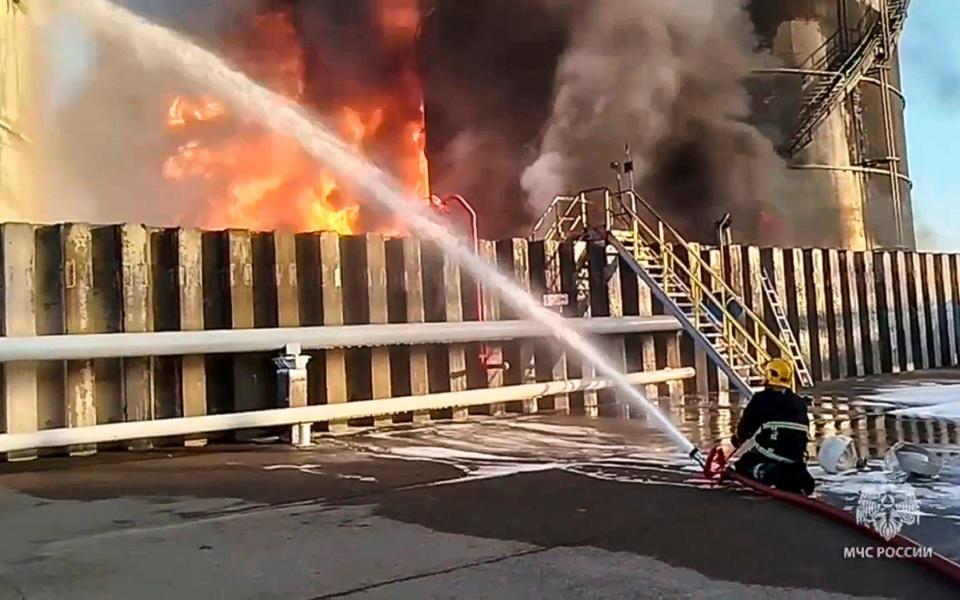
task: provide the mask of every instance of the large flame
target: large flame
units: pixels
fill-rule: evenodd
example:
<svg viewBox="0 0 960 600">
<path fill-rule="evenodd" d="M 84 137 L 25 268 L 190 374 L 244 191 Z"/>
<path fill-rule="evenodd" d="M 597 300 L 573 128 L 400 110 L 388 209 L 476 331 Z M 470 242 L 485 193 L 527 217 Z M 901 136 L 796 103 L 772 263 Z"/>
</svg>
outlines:
<svg viewBox="0 0 960 600">
<path fill-rule="evenodd" d="M 365 231 L 397 235 L 404 231 L 403 225 L 379 215 L 364 219 L 363 200 L 341 185 L 330 172 L 310 159 L 295 141 L 232 118 L 227 107 L 216 98 L 177 96 L 168 101 L 167 127 L 185 140 L 163 166 L 164 178 L 199 186 L 207 201 L 203 225 L 208 228 L 291 229 L 298 231 L 333 231 L 343 234 Z M 401 74 L 405 85 L 413 85 L 420 98 L 419 111 L 397 106 L 410 98 L 408 93 L 400 100 L 389 90 L 365 90 L 363 97 L 356 98 L 325 116 L 357 153 L 387 155 L 388 166 L 405 186 L 419 198 L 429 198 L 422 95 L 415 72 Z M 233 58 L 251 76 L 297 103 L 308 103 L 305 97 L 305 65 L 303 51 L 295 29 L 291 9 L 257 15 L 250 31 L 233 45 Z M 381 34 L 386 45 L 413 47 L 420 19 L 415 0 L 378 0 Z M 410 122 L 390 122 L 407 118 Z"/>
</svg>

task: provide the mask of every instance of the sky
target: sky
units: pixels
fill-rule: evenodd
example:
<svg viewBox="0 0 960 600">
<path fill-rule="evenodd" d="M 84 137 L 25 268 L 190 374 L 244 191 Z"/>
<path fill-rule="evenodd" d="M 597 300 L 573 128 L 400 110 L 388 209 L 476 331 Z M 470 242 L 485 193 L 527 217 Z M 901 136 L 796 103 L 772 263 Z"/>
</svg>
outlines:
<svg viewBox="0 0 960 600">
<path fill-rule="evenodd" d="M 908 144 L 908 165 L 914 184 L 912 198 L 919 250 L 960 252 L 960 9 L 958 0 L 920 0 L 912 2 L 901 44 L 903 88 L 906 98 L 906 121 Z"/>
</svg>

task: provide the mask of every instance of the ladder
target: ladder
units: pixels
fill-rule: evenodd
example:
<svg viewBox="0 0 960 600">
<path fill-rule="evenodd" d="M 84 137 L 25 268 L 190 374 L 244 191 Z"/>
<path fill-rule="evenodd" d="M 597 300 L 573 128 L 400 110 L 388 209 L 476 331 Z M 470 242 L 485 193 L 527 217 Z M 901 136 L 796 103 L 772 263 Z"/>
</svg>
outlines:
<svg viewBox="0 0 960 600">
<path fill-rule="evenodd" d="M 748 399 L 762 384 L 765 378 L 764 366 L 772 357 L 778 355 L 794 364 L 795 359 L 781 339 L 766 326 L 762 318 L 751 311 L 743 298 L 724 281 L 724 277 L 700 256 L 648 203 L 631 189 L 615 193 L 607 192 L 606 206 L 610 207 L 603 227 L 591 230 L 595 238 L 602 239 L 617 252 L 624 263 L 646 284 L 668 313 L 677 318 L 683 329 L 744 399 Z M 767 348 L 775 349 L 772 355 Z"/>
<path fill-rule="evenodd" d="M 806 77 L 801 98 L 801 109 L 798 123 L 791 135 L 778 150 L 786 158 L 792 158 L 812 142 L 816 130 L 843 98 L 859 85 L 868 72 L 891 57 L 896 43 L 906 21 L 910 0 L 885 0 L 885 12 L 876 17 L 872 12 L 867 14 L 853 33 L 856 41 L 850 51 L 845 53 L 836 53 L 829 51 L 834 40 L 828 40 L 826 55 L 809 69 L 815 73 Z"/>
<path fill-rule="evenodd" d="M 802 388 L 808 388 L 813 386 L 813 380 L 799 347 L 796 337 L 790 325 L 781 301 L 772 282 L 769 277 L 766 269 L 761 269 L 761 276 L 762 286 L 768 303 L 775 317 L 780 333 L 781 339 L 793 358 L 797 378 Z"/>
<path fill-rule="evenodd" d="M 765 374 L 762 366 L 775 355 L 795 363 L 795 358 L 780 337 L 767 328 L 762 318 L 751 312 L 746 303 L 724 280 L 723 274 L 712 267 L 642 198 L 631 189 L 614 192 L 607 188 L 594 188 L 572 196 L 558 197 L 533 229 L 532 238 L 558 241 L 603 242 L 610 251 L 606 253 L 606 272 L 618 258 L 643 281 L 669 314 L 676 318 L 684 330 L 745 401 L 763 384 Z M 579 290 L 589 274 L 586 252 L 576 258 Z M 590 194 L 603 194 L 602 203 L 590 201 Z M 599 217 L 603 224 L 594 224 Z M 773 356 L 767 348 L 775 349 Z"/>
<path fill-rule="evenodd" d="M 648 286 L 652 293 L 663 305 L 669 314 L 678 319 L 682 328 L 717 367 L 726 375 L 734 389 L 744 398 L 749 398 L 762 384 L 763 378 L 758 361 L 751 359 L 749 350 L 731 335 L 725 309 L 715 310 L 716 305 L 708 307 L 695 299 L 703 289 L 691 289 L 677 273 L 665 269 L 662 263 L 665 256 L 654 252 L 637 253 L 612 234 L 608 234 L 608 243 L 615 249 L 628 267 Z"/>
</svg>

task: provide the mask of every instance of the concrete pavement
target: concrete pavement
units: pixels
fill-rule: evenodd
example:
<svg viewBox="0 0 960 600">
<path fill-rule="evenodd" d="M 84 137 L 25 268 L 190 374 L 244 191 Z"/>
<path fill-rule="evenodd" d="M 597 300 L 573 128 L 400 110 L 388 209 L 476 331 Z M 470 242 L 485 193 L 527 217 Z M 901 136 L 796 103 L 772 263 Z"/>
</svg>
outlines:
<svg viewBox="0 0 960 600">
<path fill-rule="evenodd" d="M 844 560 L 842 546 L 873 542 L 845 528 L 775 502 L 731 491 L 702 489 L 685 483 L 690 475 L 658 473 L 656 485 L 633 485 L 544 465 L 504 476 L 464 480 L 461 469 L 431 461 L 389 459 L 336 444 L 307 453 L 264 447 L 216 451 L 102 455 L 88 459 L 59 459 L 4 467 L 0 481 L 0 599 L 207 598 L 609 598 L 926 597 L 956 597 L 950 586 L 915 566 L 895 560 Z"/>
</svg>

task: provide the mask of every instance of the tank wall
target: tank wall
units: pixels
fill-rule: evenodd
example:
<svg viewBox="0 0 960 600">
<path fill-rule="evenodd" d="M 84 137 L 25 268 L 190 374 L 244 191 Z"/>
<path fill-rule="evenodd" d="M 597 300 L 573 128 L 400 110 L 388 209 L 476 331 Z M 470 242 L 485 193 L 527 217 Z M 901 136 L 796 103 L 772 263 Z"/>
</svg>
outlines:
<svg viewBox="0 0 960 600">
<path fill-rule="evenodd" d="M 790 244 L 836 246 L 854 249 L 903 245 L 913 248 L 914 242 L 909 183 L 903 180 L 898 183 L 903 236 L 898 236 L 895 199 L 889 175 L 862 172 L 861 166 L 887 169 L 886 163 L 877 161 L 888 156 L 881 89 L 876 83 L 863 82 L 859 90 L 832 111 L 829 117 L 816 128 L 811 143 L 789 160 L 790 169 L 778 187 L 777 210 L 793 231 Z M 869 0 L 783 0 L 776 2 L 754 0 L 750 6 L 751 15 L 762 45 L 774 55 L 782 68 L 810 68 L 834 45 L 854 43 L 854 36 L 840 31 L 856 27 L 864 17 L 873 12 Z M 800 76 L 795 73 L 764 76 L 757 84 L 765 99 L 756 112 L 757 125 L 778 145 L 789 137 L 796 126 L 801 105 Z M 904 102 L 896 92 L 890 92 L 890 121 L 900 172 L 907 176 Z M 891 87 L 899 89 L 899 56 L 893 59 L 890 75 Z"/>
</svg>

